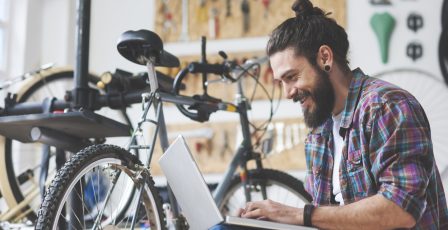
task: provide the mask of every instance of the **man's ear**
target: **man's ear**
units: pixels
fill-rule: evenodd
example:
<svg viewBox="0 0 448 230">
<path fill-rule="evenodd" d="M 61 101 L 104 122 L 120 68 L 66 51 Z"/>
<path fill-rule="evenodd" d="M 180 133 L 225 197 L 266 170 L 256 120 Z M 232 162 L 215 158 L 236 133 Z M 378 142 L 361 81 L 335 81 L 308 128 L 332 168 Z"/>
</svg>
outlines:
<svg viewBox="0 0 448 230">
<path fill-rule="evenodd" d="M 319 49 L 317 55 L 317 63 L 323 71 L 330 72 L 333 66 L 334 62 L 334 58 L 332 49 L 327 45 L 322 45 Z"/>
</svg>

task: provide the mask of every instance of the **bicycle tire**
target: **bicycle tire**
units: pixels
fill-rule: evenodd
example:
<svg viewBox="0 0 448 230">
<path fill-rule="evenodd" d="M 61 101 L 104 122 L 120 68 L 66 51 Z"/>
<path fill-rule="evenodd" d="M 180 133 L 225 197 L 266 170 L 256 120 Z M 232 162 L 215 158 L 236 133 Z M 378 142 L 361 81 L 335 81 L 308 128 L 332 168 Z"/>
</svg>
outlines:
<svg viewBox="0 0 448 230">
<path fill-rule="evenodd" d="M 79 181 L 85 181 L 81 184 L 84 184 L 88 176 L 93 177 L 89 173 L 90 169 L 94 173 L 98 174 L 110 169 L 116 174 L 116 170 L 122 170 L 120 175 L 136 175 L 140 173 L 143 166 L 138 158 L 127 151 L 117 146 L 103 144 L 101 145 L 94 145 L 86 148 L 75 155 L 60 169 L 48 189 L 45 198 L 40 207 L 37 223 L 35 229 L 56 229 L 61 225 L 58 221 L 65 218 L 61 214 L 65 206 L 69 210 L 70 203 L 66 203 L 71 191 Z M 146 211 L 145 216 L 152 218 L 148 221 L 150 224 L 155 223 L 155 229 L 166 229 L 165 219 L 165 215 L 162 208 L 162 201 L 150 175 L 146 175 L 146 182 L 143 184 L 145 189 L 141 199 L 145 202 L 144 206 Z M 122 227 L 122 219 L 118 224 L 113 220 L 113 212 L 111 220 L 109 216 L 107 216 L 108 224 L 117 224 L 114 229 L 118 229 L 118 226 Z M 87 199 L 83 192 L 82 197 L 82 204 L 87 205 Z M 96 200 L 100 200 L 97 204 L 103 205 L 99 195 L 94 195 Z M 87 229 L 89 223 L 83 223 L 82 229 Z M 134 177 L 128 181 L 122 183 L 134 183 Z M 118 186 L 114 189 L 126 188 L 126 186 Z M 113 204 L 112 200 L 115 195 L 111 195 L 111 199 L 109 201 Z M 83 210 L 88 211 L 89 207 L 83 207 Z M 98 191 L 93 194 L 99 194 L 102 192 Z M 97 166 L 102 170 L 95 170 Z M 116 183 L 121 184 L 120 179 Z M 98 216 L 93 216 L 94 220 Z M 107 207 L 108 204 L 103 204 Z M 115 210 L 111 207 L 110 210 Z M 125 224 L 124 228 L 128 227 Z"/>
<path fill-rule="evenodd" d="M 448 169 L 448 160 L 446 157 L 448 150 L 446 147 L 446 138 L 448 127 L 448 123 L 446 119 L 446 115 L 448 112 L 448 105 L 445 100 L 448 98 L 448 87 L 444 82 L 442 77 L 423 70 L 411 68 L 402 68 L 398 69 L 394 69 L 371 75 L 396 85 L 409 92 L 417 99 L 423 108 L 430 124 L 431 132 L 431 139 L 433 148 L 433 152 L 437 166 L 440 172 Z M 448 183 L 448 178 L 444 177 L 441 177 L 444 184 Z M 445 186 L 445 191 L 448 191 L 448 190 Z"/>
<path fill-rule="evenodd" d="M 53 68 L 28 79 L 23 85 L 17 93 L 18 97 L 17 100 L 19 103 L 24 102 L 37 102 L 41 101 L 48 96 L 56 97 L 60 99 L 63 98 L 65 91 L 73 89 L 73 78 L 74 74 L 73 70 L 66 68 Z M 18 159 L 13 158 L 22 158 L 19 156 L 12 156 L 18 152 L 27 152 L 25 151 L 16 151 L 19 145 L 21 149 L 32 148 L 36 149 L 39 145 L 35 143 L 26 144 L 15 141 L 8 138 L 3 138 L 4 149 L 0 154 L 0 162 L 4 162 L 3 167 L 0 167 L 0 175 L 5 175 L 2 179 L 2 183 L 9 186 L 2 186 L 2 194 L 5 194 L 5 201 L 9 207 L 14 207 L 25 199 L 26 189 L 22 187 L 17 178 L 28 169 L 28 165 L 25 166 L 17 165 Z M 22 212 L 27 212 L 26 218 L 34 222 L 37 218 L 35 211 L 36 211 L 40 204 L 40 200 L 26 206 L 22 210 Z M 89 75 L 89 84 L 95 85 L 99 78 L 94 75 Z M 36 161 L 36 165 L 30 165 L 30 169 L 41 163 Z M 39 174 L 36 168 L 35 171 L 35 177 Z M 35 210 L 31 212 L 27 210 Z"/>
<path fill-rule="evenodd" d="M 255 170 L 248 170 L 247 179 L 250 186 L 252 200 L 262 200 L 260 189 L 260 184 L 267 184 L 267 198 L 284 204 L 296 207 L 302 207 L 306 204 L 311 202 L 312 198 L 305 190 L 302 182 L 294 177 L 284 172 L 272 169 L 267 169 Z M 235 175 L 232 179 L 229 187 L 222 200 L 218 205 L 219 209 L 223 215 L 236 215 L 239 208 L 243 208 L 246 202 L 244 194 L 243 185 L 239 175 Z M 273 196 L 274 192 L 281 192 L 276 194 L 283 197 Z"/>
</svg>

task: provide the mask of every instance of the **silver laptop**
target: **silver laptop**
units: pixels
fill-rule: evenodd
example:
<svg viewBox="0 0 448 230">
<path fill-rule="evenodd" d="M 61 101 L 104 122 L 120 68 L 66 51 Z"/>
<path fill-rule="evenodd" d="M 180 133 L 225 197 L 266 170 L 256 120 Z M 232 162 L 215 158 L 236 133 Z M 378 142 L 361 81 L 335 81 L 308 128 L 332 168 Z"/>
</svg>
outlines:
<svg viewBox="0 0 448 230">
<path fill-rule="evenodd" d="M 228 216 L 224 219 L 215 203 L 199 169 L 191 154 L 189 149 L 183 137 L 179 136 L 169 147 L 159 160 L 160 165 L 174 194 L 191 229 L 198 230 L 206 230 L 218 224 L 225 224 L 268 229 L 285 229 L 292 230 L 315 229 L 307 227 L 291 225 L 259 220 Z"/>
</svg>

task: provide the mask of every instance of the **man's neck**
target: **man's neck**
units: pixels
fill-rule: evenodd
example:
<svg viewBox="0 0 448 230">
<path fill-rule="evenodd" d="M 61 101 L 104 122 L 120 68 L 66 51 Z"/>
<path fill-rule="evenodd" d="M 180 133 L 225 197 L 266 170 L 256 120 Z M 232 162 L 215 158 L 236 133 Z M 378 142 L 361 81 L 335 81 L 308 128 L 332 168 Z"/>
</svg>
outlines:
<svg viewBox="0 0 448 230">
<path fill-rule="evenodd" d="M 348 95 L 351 82 L 352 78 L 353 78 L 353 74 L 351 71 L 347 72 L 342 71 L 338 68 L 334 68 L 331 74 L 330 79 L 331 83 L 332 83 L 335 95 L 335 102 L 334 107 L 331 114 L 335 115 L 339 114 L 344 108 Z"/>
</svg>

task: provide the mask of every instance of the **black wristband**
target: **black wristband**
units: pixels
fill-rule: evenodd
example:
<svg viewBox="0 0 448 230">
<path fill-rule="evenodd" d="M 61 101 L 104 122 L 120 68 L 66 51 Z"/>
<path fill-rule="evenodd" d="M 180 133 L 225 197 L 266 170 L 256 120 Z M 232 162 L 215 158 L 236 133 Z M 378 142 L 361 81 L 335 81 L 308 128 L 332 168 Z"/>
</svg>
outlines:
<svg viewBox="0 0 448 230">
<path fill-rule="evenodd" d="M 312 223 L 311 219 L 312 213 L 314 209 L 314 206 L 311 204 L 306 204 L 304 207 L 303 216 L 304 226 L 312 227 Z"/>
</svg>

